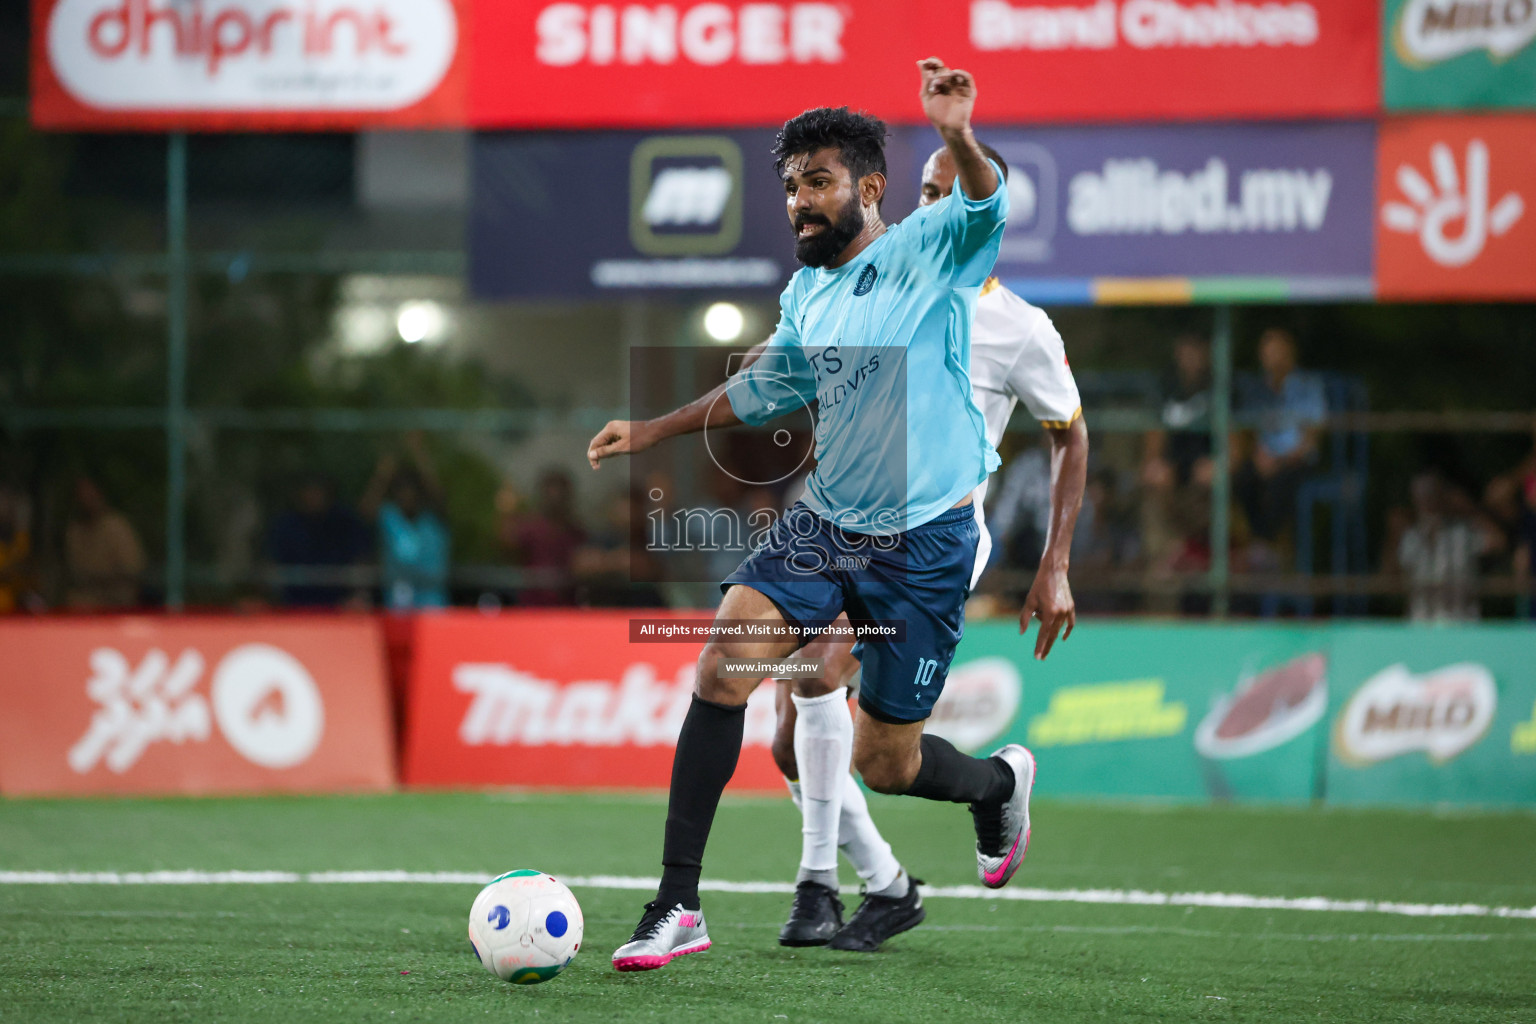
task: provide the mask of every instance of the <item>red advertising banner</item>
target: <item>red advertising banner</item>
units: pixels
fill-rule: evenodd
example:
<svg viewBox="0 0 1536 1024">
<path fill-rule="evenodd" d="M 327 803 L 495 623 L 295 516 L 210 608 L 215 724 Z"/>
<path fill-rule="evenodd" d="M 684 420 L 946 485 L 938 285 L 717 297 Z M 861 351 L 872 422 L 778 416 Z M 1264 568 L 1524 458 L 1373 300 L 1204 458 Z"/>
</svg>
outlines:
<svg viewBox="0 0 1536 1024">
<path fill-rule="evenodd" d="M 282 792 L 389 789 L 393 784 L 393 738 L 386 694 L 382 640 L 377 621 L 365 618 L 170 618 L 126 617 L 70 620 L 11 620 L 0 625 L 0 791 L 7 795 Z"/>
<path fill-rule="evenodd" d="M 633 3 L 469 0 L 33 0 L 33 120 L 41 127 L 226 130 L 454 125 L 488 128 L 566 128 L 776 125 L 807 106 L 849 104 L 898 123 L 921 121 L 914 62 L 932 54 L 978 74 L 978 119 L 992 123 L 1141 119 L 1351 117 L 1379 110 L 1380 0 L 982 0 L 936 4 L 905 0 L 718 0 Z"/>
<path fill-rule="evenodd" d="M 60 129 L 193 130 L 212 131 L 462 126 L 465 118 L 469 0 L 32 0 L 32 118 L 37 126 Z"/>
<path fill-rule="evenodd" d="M 1377 198 L 1377 283 L 1381 299 L 1511 299 L 1536 297 L 1536 271 L 1532 270 L 1536 244 L 1536 116 L 1432 117 L 1393 119 L 1381 125 L 1378 137 Z"/>
<path fill-rule="evenodd" d="M 526 612 L 489 616 L 470 611 L 418 617 L 401 780 L 408 785 L 666 789 L 669 784 L 676 739 L 691 698 L 700 643 L 629 643 L 630 611 Z M 774 727 L 773 687 L 760 686 L 748 705 L 742 754 L 731 788 L 782 794 L 784 783 L 768 752 Z"/>
<path fill-rule="evenodd" d="M 915 61 L 935 54 L 978 75 L 978 120 L 996 123 L 1074 120 L 1359 116 L 1379 110 L 1379 0 L 972 0 L 966 3 L 921 3 L 911 0 L 662 3 L 540 2 L 482 5 L 477 10 L 470 116 L 476 127 L 524 128 L 775 125 L 805 107 L 848 104 L 895 122 L 921 122 Z"/>
</svg>

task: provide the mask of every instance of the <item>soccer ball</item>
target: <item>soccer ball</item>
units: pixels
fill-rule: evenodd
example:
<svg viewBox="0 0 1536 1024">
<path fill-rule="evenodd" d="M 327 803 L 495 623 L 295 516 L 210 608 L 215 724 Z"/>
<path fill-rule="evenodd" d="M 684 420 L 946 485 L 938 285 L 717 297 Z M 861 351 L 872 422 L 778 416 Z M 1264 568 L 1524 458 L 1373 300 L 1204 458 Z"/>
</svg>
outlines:
<svg viewBox="0 0 1536 1024">
<path fill-rule="evenodd" d="M 537 984 L 554 978 L 573 960 L 583 936 L 583 916 L 578 903 L 568 888 L 553 877 L 535 870 L 521 869 L 502 874 L 483 889 L 475 899 L 470 912 L 468 934 L 475 953 L 483 966 L 498 978 L 517 984 Z"/>
</svg>

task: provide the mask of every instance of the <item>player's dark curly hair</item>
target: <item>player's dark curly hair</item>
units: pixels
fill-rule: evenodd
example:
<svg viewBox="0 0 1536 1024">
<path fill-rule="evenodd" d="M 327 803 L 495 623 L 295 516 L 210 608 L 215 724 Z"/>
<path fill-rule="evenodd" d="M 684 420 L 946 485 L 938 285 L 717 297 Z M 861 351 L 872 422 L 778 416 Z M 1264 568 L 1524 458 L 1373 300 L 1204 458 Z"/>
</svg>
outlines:
<svg viewBox="0 0 1536 1024">
<path fill-rule="evenodd" d="M 838 108 L 825 107 L 808 110 L 785 123 L 775 138 L 773 150 L 776 172 L 782 177 L 785 165 L 792 156 L 831 147 L 838 148 L 841 161 L 848 169 L 855 182 L 871 173 L 886 173 L 887 168 L 884 149 L 888 126 L 878 118 L 851 111 L 847 106 Z"/>
</svg>

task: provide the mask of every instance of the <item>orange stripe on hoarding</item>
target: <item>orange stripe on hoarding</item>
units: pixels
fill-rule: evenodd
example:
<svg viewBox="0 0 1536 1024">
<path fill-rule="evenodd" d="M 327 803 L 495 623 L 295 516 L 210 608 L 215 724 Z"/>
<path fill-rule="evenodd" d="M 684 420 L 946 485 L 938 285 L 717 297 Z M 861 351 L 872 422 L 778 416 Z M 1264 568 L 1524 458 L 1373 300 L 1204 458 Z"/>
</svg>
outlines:
<svg viewBox="0 0 1536 1024">
<path fill-rule="evenodd" d="M 1188 278 L 1098 278 L 1093 281 L 1093 298 L 1096 303 L 1105 304 L 1185 304 L 1191 302 L 1193 295 L 1193 284 Z"/>
</svg>

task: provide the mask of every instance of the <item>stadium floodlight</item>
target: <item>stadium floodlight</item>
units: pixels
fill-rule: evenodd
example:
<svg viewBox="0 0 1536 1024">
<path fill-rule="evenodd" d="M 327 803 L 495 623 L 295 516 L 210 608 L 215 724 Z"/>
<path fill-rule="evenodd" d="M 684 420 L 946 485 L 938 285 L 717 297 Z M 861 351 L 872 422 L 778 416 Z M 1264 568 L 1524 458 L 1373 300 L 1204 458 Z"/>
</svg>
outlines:
<svg viewBox="0 0 1536 1024">
<path fill-rule="evenodd" d="M 704 315 L 704 327 L 707 334 L 714 340 L 721 343 L 735 342 L 742 334 L 745 326 L 745 317 L 740 307 L 733 303 L 719 302 L 709 306 Z"/>
<path fill-rule="evenodd" d="M 436 302 L 423 300 L 404 303 L 399 309 L 396 320 L 397 331 L 402 340 L 409 344 L 438 341 L 442 338 L 447 326 L 447 316 L 442 306 Z"/>
</svg>

